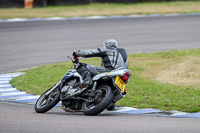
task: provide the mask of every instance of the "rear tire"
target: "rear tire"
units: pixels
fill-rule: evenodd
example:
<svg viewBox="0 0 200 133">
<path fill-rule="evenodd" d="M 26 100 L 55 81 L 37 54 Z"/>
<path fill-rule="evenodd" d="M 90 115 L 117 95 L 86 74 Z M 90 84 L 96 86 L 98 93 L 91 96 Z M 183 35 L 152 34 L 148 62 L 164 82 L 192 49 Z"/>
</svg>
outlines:
<svg viewBox="0 0 200 133">
<path fill-rule="evenodd" d="M 114 95 L 112 90 L 110 86 L 106 85 L 103 85 L 99 87 L 98 88 L 95 92 L 100 94 L 96 101 L 97 102 L 92 102 L 84 101 L 82 105 L 82 110 L 85 115 L 94 116 L 99 114 L 103 111 L 109 106 L 113 99 Z"/>
<path fill-rule="evenodd" d="M 56 87 L 50 94 L 46 96 L 47 92 L 50 92 L 48 91 L 52 88 L 49 89 L 40 96 L 36 102 L 34 107 L 36 112 L 39 113 L 44 113 L 48 111 L 54 107 L 60 100 L 60 93 L 61 93 L 59 89 Z"/>
</svg>

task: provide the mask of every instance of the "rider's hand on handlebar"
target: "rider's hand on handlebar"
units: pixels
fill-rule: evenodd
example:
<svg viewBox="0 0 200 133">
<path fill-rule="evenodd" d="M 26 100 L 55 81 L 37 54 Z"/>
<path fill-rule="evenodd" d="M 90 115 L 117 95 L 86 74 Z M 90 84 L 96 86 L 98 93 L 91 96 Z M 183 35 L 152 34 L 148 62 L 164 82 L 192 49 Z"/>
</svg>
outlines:
<svg viewBox="0 0 200 133">
<path fill-rule="evenodd" d="M 72 54 L 75 60 L 77 57 L 79 56 L 77 55 L 75 50 Z"/>
<path fill-rule="evenodd" d="M 74 63 L 78 63 L 79 62 L 78 55 L 77 55 L 75 50 L 72 54 L 74 58 L 73 64 Z"/>
</svg>

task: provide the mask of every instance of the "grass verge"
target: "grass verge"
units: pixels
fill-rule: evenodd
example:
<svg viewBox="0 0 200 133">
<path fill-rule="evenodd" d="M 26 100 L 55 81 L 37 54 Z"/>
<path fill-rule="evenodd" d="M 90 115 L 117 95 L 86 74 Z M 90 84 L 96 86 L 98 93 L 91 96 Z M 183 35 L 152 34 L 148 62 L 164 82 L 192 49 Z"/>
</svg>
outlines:
<svg viewBox="0 0 200 133">
<path fill-rule="evenodd" d="M 200 1 L 187 1 L 185 2 L 172 2 L 152 3 L 148 3 L 128 4 L 91 4 L 87 5 L 67 6 L 59 6 L 43 8 L 23 9 L 14 8 L 0 9 L 0 18 L 2 19 L 17 18 L 39 18 L 58 17 L 65 17 L 84 16 L 88 16 L 101 15 L 105 16 L 116 15 L 124 15 L 145 14 L 143 15 L 152 14 L 163 14 L 178 13 L 182 14 L 189 13 L 195 13 L 200 12 Z"/>
<path fill-rule="evenodd" d="M 150 53 L 130 55 L 128 56 L 129 60 L 129 69 L 133 72 L 133 76 L 131 77 L 130 81 L 127 85 L 127 95 L 124 99 L 120 100 L 117 104 L 119 106 L 128 106 L 138 108 L 151 108 L 163 110 L 176 110 L 188 112 L 200 112 L 200 72 L 199 74 L 200 66 L 200 49 L 195 49 L 193 50 L 178 50 L 163 52 Z M 10 83 L 17 88 L 30 93 L 37 94 L 41 94 L 47 89 L 60 80 L 64 74 L 71 66 L 71 62 L 64 63 L 54 64 L 45 65 L 34 69 L 25 70 L 26 74 L 13 79 Z M 92 58 L 90 59 L 85 59 L 80 61 L 90 64 L 100 65 L 100 58 Z"/>
</svg>

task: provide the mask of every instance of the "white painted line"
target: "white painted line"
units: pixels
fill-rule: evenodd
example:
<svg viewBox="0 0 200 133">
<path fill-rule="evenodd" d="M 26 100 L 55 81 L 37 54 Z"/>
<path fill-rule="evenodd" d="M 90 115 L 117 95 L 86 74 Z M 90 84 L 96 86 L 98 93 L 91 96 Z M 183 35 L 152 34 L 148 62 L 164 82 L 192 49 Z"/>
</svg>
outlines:
<svg viewBox="0 0 200 133">
<path fill-rule="evenodd" d="M 0 84 L 0 88 L 7 87 L 11 87 L 12 88 L 14 87 L 9 84 L 2 84 L 1 86 Z"/>
<path fill-rule="evenodd" d="M 129 15 L 128 17 L 132 18 L 141 17 L 145 17 L 145 15 Z"/>
<path fill-rule="evenodd" d="M 5 78 L 1 77 L 0 80 L 1 81 L 11 81 L 13 79 L 11 78 Z"/>
<path fill-rule="evenodd" d="M 0 74 L 0 78 L 13 78 L 24 74 L 26 73 L 9 73 L 5 74 Z"/>
<path fill-rule="evenodd" d="M 0 89 L 0 92 L 13 91 L 18 90 L 15 88 L 7 88 L 3 89 Z"/>
<path fill-rule="evenodd" d="M 41 95 L 38 95 L 34 96 L 24 96 L 22 97 L 10 98 L 6 100 L 12 100 L 13 101 L 18 100 L 22 100 L 35 99 L 36 98 L 37 100 L 40 96 Z"/>
<path fill-rule="evenodd" d="M 173 13 L 171 14 L 166 14 L 163 16 L 179 16 L 181 14 Z"/>
<path fill-rule="evenodd" d="M 1 73 L 0 78 L 13 78 L 9 75 L 2 74 Z"/>
<path fill-rule="evenodd" d="M 5 97 L 0 99 L 0 100 L 4 100 L 7 101 L 9 99 L 14 99 L 27 96 L 34 96 L 30 94 L 19 94 L 21 95 L 17 95 L 5 96 Z"/>
<path fill-rule="evenodd" d="M 120 112 L 134 110 L 138 110 L 138 109 L 130 107 L 117 107 L 116 109 L 118 110 L 114 111 L 112 112 Z"/>
<path fill-rule="evenodd" d="M 67 18 L 61 17 L 52 17 L 50 18 L 46 18 L 46 20 L 65 20 Z"/>
<path fill-rule="evenodd" d="M 164 16 L 160 14 L 151 14 L 146 16 L 153 17 L 155 17 Z"/>
<path fill-rule="evenodd" d="M 174 111 L 168 111 L 173 114 L 169 116 L 171 116 L 182 115 L 189 114 L 189 113 L 178 111 L 172 110 Z"/>
<path fill-rule="evenodd" d="M 184 115 L 191 114 L 189 113 L 178 113 L 174 114 L 170 115 L 171 116 L 175 116 Z"/>
<path fill-rule="evenodd" d="M 6 21 L 11 22 L 16 22 L 23 21 L 27 21 L 27 19 L 19 18 L 12 18 L 14 19 L 9 19 Z"/>
<path fill-rule="evenodd" d="M 0 81 L 0 84 L 7 84 L 11 81 Z"/>
<path fill-rule="evenodd" d="M 26 94 L 26 92 L 13 92 L 11 93 L 0 93 L 0 96 L 10 96 L 15 95 Z"/>
<path fill-rule="evenodd" d="M 105 16 L 88 16 L 90 17 L 86 17 L 86 19 L 103 19 L 107 17 Z"/>
</svg>

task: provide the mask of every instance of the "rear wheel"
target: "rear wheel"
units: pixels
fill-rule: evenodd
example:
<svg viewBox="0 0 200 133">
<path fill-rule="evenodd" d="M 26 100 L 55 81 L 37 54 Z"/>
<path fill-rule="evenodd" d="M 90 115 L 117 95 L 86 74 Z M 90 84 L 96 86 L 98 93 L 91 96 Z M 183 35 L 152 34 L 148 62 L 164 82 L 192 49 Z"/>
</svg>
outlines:
<svg viewBox="0 0 200 133">
<path fill-rule="evenodd" d="M 91 101 L 92 102 L 88 101 L 84 101 L 82 105 L 82 110 L 85 115 L 90 115 L 94 116 L 99 114 L 100 113 L 109 106 L 109 105 L 112 101 L 114 96 L 113 92 L 110 86 L 106 85 L 103 85 L 99 87 L 98 88 L 95 92 L 95 96 L 96 96 L 95 100 Z"/>
<path fill-rule="evenodd" d="M 55 89 L 50 92 L 49 92 L 51 89 L 48 90 L 41 95 L 36 102 L 35 107 L 35 111 L 38 113 L 44 113 L 48 111 L 54 107 L 59 101 L 60 99 L 60 93 L 61 93 L 59 89 L 56 87 Z"/>
</svg>

